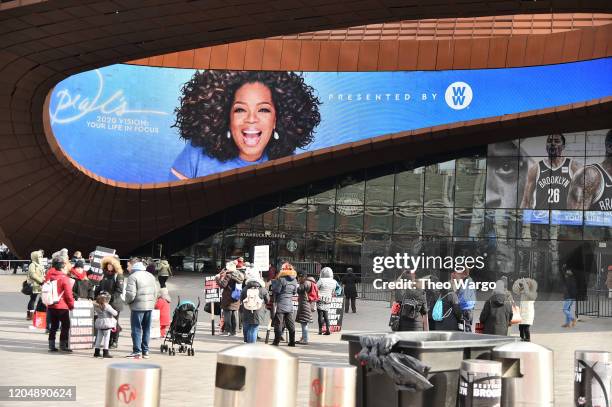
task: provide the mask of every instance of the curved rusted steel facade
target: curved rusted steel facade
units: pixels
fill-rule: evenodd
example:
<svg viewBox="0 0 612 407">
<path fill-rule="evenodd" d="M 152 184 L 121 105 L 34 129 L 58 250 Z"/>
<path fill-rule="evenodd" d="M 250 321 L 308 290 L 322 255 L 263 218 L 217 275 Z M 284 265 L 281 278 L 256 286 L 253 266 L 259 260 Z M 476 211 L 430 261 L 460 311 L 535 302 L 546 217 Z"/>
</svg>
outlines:
<svg viewBox="0 0 612 407">
<path fill-rule="evenodd" d="M 342 1 L 251 2 L 240 7 L 240 2 L 175 2 L 133 1 L 16 1 L 0 3 L 0 191 L 0 239 L 20 256 L 35 248 L 90 247 L 103 243 L 124 253 L 201 218 L 259 196 L 358 168 L 374 161 L 381 163 L 431 154 L 437 154 L 506 139 L 560 129 L 567 131 L 611 127 L 611 97 L 586 103 L 386 135 L 195 180 L 149 185 L 131 185 L 103 179 L 76 164 L 62 152 L 49 130 L 44 114 L 46 98 L 54 85 L 67 76 L 93 68 L 126 61 L 151 65 L 227 69 L 258 69 L 328 71 L 427 70 L 513 67 L 558 63 L 606 57 L 612 54 L 612 24 L 604 24 L 611 7 L 602 1 L 558 1 L 538 2 L 474 1 L 464 6 L 457 3 L 427 7 L 408 0 L 384 6 L 378 1 L 351 2 L 350 10 Z M 496 19 L 492 19 L 490 36 L 455 37 L 415 34 L 415 39 L 402 39 L 401 30 L 394 39 L 371 38 L 365 28 L 360 39 L 335 40 L 331 30 L 328 38 L 301 38 L 296 34 L 369 24 L 428 18 L 494 16 L 551 13 L 597 12 L 574 26 L 574 19 L 556 15 L 530 20 L 531 28 L 541 21 L 550 21 L 550 33 L 519 34 L 494 32 Z M 564 21 L 563 29 L 555 33 L 555 21 Z M 449 21 L 437 20 L 441 26 Z"/>
</svg>

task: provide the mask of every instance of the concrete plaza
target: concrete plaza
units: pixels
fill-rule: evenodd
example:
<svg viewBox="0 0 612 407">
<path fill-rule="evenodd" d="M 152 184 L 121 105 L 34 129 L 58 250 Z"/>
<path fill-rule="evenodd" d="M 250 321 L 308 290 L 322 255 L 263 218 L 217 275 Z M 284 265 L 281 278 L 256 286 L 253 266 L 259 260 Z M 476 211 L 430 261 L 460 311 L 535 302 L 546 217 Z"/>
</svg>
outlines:
<svg viewBox="0 0 612 407">
<path fill-rule="evenodd" d="M 131 351 L 131 341 L 129 335 L 129 312 L 121 313 L 121 323 L 124 329 L 113 359 L 94 359 L 90 350 L 78 350 L 71 355 L 51 354 L 47 353 L 47 337 L 42 333 L 31 330 L 24 316 L 28 298 L 18 292 L 24 275 L 1 275 L 0 280 L 0 360 L 2 364 L 0 385 L 77 385 L 77 402 L 0 402 L 1 406 L 103 406 L 106 365 L 119 362 L 158 364 L 162 366 L 162 406 L 199 407 L 213 405 L 216 353 L 230 346 L 242 343 L 242 336 L 230 338 L 210 335 L 210 315 L 201 311 L 194 346 L 196 353 L 193 358 L 179 353 L 173 357 L 159 353 L 160 339 L 154 339 L 151 344 L 152 356 L 149 361 L 129 361 L 123 357 Z M 592 349 L 612 351 L 612 319 L 582 317 L 575 329 L 561 328 L 562 314 L 559 302 L 539 302 L 536 306 L 536 320 L 532 330 L 532 341 L 555 350 L 555 406 L 566 407 L 572 406 L 573 386 L 573 353 L 575 349 Z M 299 357 L 299 406 L 307 406 L 309 369 L 312 362 L 348 362 L 347 343 L 340 340 L 340 335 L 320 336 L 312 328 L 311 345 L 305 347 L 283 348 Z M 343 332 L 388 331 L 389 303 L 359 301 L 357 313 L 345 315 Z M 194 300 L 202 293 L 203 277 L 195 275 L 181 275 L 171 279 L 168 285 L 175 307 L 177 297 Z M 512 335 L 518 335 L 518 328 L 512 327 Z"/>
</svg>

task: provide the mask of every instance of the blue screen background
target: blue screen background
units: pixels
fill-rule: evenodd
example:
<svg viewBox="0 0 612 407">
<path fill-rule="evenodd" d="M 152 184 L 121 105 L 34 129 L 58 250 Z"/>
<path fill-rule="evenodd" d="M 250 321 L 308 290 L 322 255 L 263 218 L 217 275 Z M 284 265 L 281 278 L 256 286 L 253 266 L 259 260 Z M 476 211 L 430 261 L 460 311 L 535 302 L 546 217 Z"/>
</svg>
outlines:
<svg viewBox="0 0 612 407">
<path fill-rule="evenodd" d="M 304 150 L 297 150 L 296 154 L 401 131 L 545 108 L 591 100 L 612 95 L 612 58 L 556 65 L 519 68 L 424 72 L 303 72 L 304 80 L 315 89 L 320 101 L 321 122 L 315 132 L 315 141 Z M 56 86 L 51 96 L 49 109 L 53 132 L 63 150 L 77 162 L 97 175 L 118 181 L 133 183 L 168 182 L 169 168 L 185 145 L 174 127 L 174 110 L 179 104 L 181 86 L 189 80 L 195 71 L 191 69 L 162 68 L 126 65 L 114 65 L 67 78 Z M 444 96 L 447 89 L 453 82 L 465 82 L 472 88 L 473 98 L 470 105 L 458 111 L 449 107 Z M 358 94 L 371 95 L 372 101 L 355 101 Z M 127 120 L 132 121 L 131 128 L 125 128 Z M 375 100 L 375 95 L 382 95 L 382 100 Z M 396 94 L 400 95 L 400 101 L 394 100 Z M 410 95 L 409 101 L 404 100 L 406 94 Z M 392 95 L 389 102 L 386 94 Z M 349 93 L 353 100 L 347 100 Z"/>
</svg>

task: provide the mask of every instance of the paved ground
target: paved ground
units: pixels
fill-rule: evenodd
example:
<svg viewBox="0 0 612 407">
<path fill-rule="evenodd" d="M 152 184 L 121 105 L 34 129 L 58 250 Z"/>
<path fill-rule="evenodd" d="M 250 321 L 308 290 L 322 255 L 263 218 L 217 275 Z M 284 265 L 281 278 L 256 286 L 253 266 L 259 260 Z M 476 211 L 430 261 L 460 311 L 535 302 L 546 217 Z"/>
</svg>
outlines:
<svg viewBox="0 0 612 407">
<path fill-rule="evenodd" d="M 114 352 L 115 359 L 93 359 L 90 351 L 77 351 L 72 355 L 47 354 L 47 339 L 45 335 L 28 329 L 28 324 L 25 320 L 26 297 L 18 293 L 23 276 L 3 275 L 0 279 L 0 360 L 3 366 L 0 375 L 0 385 L 77 385 L 77 402 L 71 403 L 20 402 L 16 403 L 0 402 L 0 406 L 53 406 L 57 405 L 102 406 L 104 397 L 105 366 L 118 361 L 127 362 L 123 357 L 131 350 L 128 328 L 122 333 L 119 349 Z M 226 338 L 210 335 L 210 315 L 201 312 L 195 344 L 196 355 L 192 357 L 181 355 L 171 357 L 159 353 L 160 340 L 152 340 L 152 357 L 148 362 L 162 365 L 162 406 L 212 406 L 214 397 L 214 375 L 217 352 L 230 346 L 242 343 L 240 338 Z M 560 327 L 562 316 L 559 303 L 537 303 L 536 314 L 536 323 L 532 330 L 532 342 L 547 346 L 555 351 L 555 380 L 556 406 L 570 406 L 573 392 L 572 372 L 573 366 L 573 353 L 575 349 L 595 349 L 612 351 L 612 319 L 598 319 L 584 318 L 575 329 L 569 330 Z M 299 406 L 307 406 L 308 382 L 310 363 L 315 361 L 344 362 L 348 360 L 347 343 L 340 341 L 339 335 L 319 336 L 314 333 L 311 346 L 294 348 L 282 347 L 300 357 L 299 383 Z M 350 314 L 345 317 L 344 332 L 386 331 L 389 311 L 388 304 L 377 302 L 359 302 L 358 314 Z M 196 299 L 202 284 L 201 278 L 194 276 L 181 276 L 171 279 L 168 285 L 175 300 L 177 293 L 183 298 Z M 129 327 L 127 312 L 121 321 L 124 327 Z M 129 363 L 143 363 L 138 360 Z M 513 334 L 518 335 L 516 327 Z"/>
</svg>

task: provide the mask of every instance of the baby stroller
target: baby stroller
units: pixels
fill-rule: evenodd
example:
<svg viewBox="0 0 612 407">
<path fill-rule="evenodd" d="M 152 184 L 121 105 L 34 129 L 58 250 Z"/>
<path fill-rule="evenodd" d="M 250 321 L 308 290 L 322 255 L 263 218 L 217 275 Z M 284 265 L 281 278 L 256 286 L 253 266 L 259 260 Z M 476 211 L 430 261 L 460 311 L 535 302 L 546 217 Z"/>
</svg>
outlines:
<svg viewBox="0 0 612 407">
<path fill-rule="evenodd" d="M 193 343 L 196 331 L 200 300 L 199 296 L 197 307 L 192 301 L 181 301 L 179 296 L 178 301 L 178 306 L 175 308 L 170 326 L 159 350 L 163 353 L 167 351 L 170 356 L 176 355 L 175 346 L 179 344 L 178 353 L 186 353 L 190 356 L 194 356 Z M 170 347 L 165 343 L 170 341 Z"/>
</svg>

